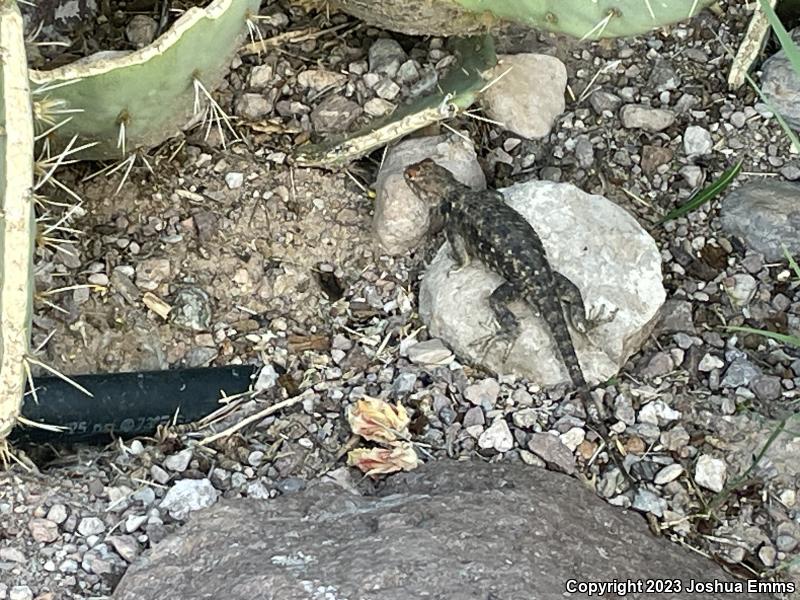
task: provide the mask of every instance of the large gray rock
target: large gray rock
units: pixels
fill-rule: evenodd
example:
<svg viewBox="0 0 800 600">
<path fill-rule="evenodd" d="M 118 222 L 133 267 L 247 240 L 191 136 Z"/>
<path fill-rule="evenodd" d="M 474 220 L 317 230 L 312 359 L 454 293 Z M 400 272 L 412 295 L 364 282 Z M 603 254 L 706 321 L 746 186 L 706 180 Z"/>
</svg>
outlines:
<svg viewBox="0 0 800 600">
<path fill-rule="evenodd" d="M 762 66 L 761 89 L 772 105 L 793 129 L 800 130 L 800 74 L 795 70 L 785 52 L 781 50 L 766 60 Z M 796 44 L 800 42 L 800 28 L 792 31 L 792 37 Z"/>
<path fill-rule="evenodd" d="M 377 240 L 383 250 L 392 255 L 405 254 L 417 246 L 428 232 L 430 206 L 418 198 L 405 183 L 403 172 L 406 166 L 431 157 L 435 162 L 451 171 L 456 179 L 476 190 L 486 188 L 485 179 L 472 144 L 456 134 L 437 136 L 408 139 L 393 147 L 387 154 L 376 181 L 376 199 L 373 225 Z"/>
<path fill-rule="evenodd" d="M 769 261 L 784 260 L 782 244 L 794 255 L 800 253 L 800 185 L 793 183 L 768 179 L 762 179 L 749 182 L 737 188 L 728 194 L 721 206 L 721 224 L 727 232 L 741 237 L 747 246 L 760 253 Z"/>
<path fill-rule="evenodd" d="M 194 600 L 199 598 L 307 600 L 311 599 L 370 600 L 406 600 L 418 598 L 453 600 L 586 598 L 586 593 L 567 594 L 569 582 L 603 582 L 651 579 L 714 582 L 735 582 L 713 562 L 650 533 L 641 517 L 607 505 L 576 479 L 523 465 L 444 461 L 431 464 L 416 472 L 393 478 L 379 497 L 357 497 L 329 484 L 316 485 L 300 493 L 268 501 L 247 499 L 224 503 L 195 516 L 190 524 L 146 553 L 124 576 L 113 596 L 116 600 Z M 652 600 L 673 600 L 683 595 L 659 592 L 637 595 Z M 722 600 L 732 595 L 707 592 L 704 600 Z M 769 597 L 744 593 L 734 594 L 738 600 Z M 595 597 L 618 597 L 614 592 Z"/>
<path fill-rule="evenodd" d="M 551 265 L 579 287 L 588 311 L 617 309 L 616 318 L 591 332 L 588 337 L 573 333 L 576 351 L 587 382 L 604 381 L 614 375 L 650 334 L 666 295 L 662 284 L 661 257 L 655 241 L 626 211 L 601 196 L 587 194 L 571 184 L 532 181 L 501 190 L 509 204 L 528 220 L 541 238 Z M 502 362 L 505 348 L 497 343 L 484 354 L 478 340 L 489 334 L 493 326 L 487 296 L 504 281 L 477 261 L 459 272 L 449 273 L 454 264 L 446 243 L 432 262 L 423 279 L 420 292 L 420 315 L 434 337 L 443 338 L 462 359 L 500 373 L 512 373 L 548 386 L 570 381 L 566 369 L 558 356 L 549 329 L 541 317 L 535 317 L 528 306 L 511 306 L 520 319 L 521 332 L 506 362 Z"/>
</svg>

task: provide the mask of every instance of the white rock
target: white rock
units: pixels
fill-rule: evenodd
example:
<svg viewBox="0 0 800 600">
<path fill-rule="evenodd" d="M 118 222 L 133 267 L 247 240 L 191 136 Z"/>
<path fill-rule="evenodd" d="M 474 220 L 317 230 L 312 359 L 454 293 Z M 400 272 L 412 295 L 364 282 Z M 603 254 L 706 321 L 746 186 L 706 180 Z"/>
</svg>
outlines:
<svg viewBox="0 0 800 600">
<path fill-rule="evenodd" d="M 58 503 L 53 505 L 49 510 L 46 519 L 55 523 L 60 524 L 67 520 L 68 515 L 66 506 L 62 504 Z"/>
<path fill-rule="evenodd" d="M 185 519 L 189 513 L 212 505 L 217 501 L 218 492 L 208 479 L 183 479 L 178 481 L 167 492 L 160 504 L 160 508 L 169 512 L 173 519 Z"/>
<path fill-rule="evenodd" d="M 86 517 L 81 520 L 78 525 L 78 533 L 85 537 L 99 534 L 105 531 L 106 527 L 102 520 L 96 517 Z"/>
<path fill-rule="evenodd" d="M 242 187 L 244 181 L 244 177 L 243 173 L 239 172 L 230 172 L 225 175 L 225 181 L 228 188 L 232 190 L 237 189 Z"/>
<path fill-rule="evenodd" d="M 500 392 L 500 387 L 498 381 L 492 378 L 487 378 L 465 388 L 463 394 L 465 399 L 477 406 L 481 406 L 485 403 L 493 407 L 496 402 Z"/>
<path fill-rule="evenodd" d="M 255 383 L 254 388 L 255 391 L 262 391 L 273 388 L 277 383 L 279 376 L 273 365 L 271 363 L 267 363 L 262 368 Z"/>
<path fill-rule="evenodd" d="M 658 485 L 664 485 L 676 479 L 683 473 L 683 467 L 679 464 L 675 464 L 669 465 L 660 470 L 655 476 L 654 483 Z"/>
<path fill-rule="evenodd" d="M 29 586 L 15 586 L 10 589 L 8 597 L 9 600 L 32 600 L 33 596 L 33 593 Z"/>
<path fill-rule="evenodd" d="M 604 381 L 613 376 L 649 335 L 666 295 L 662 284 L 661 257 L 656 243 L 629 213 L 600 196 L 586 194 L 573 185 L 534 180 L 501 190 L 510 205 L 525 216 L 541 238 L 551 265 L 578 286 L 590 312 L 599 308 L 617 309 L 615 319 L 591 332 L 588 337 L 573 332 L 574 343 L 587 382 Z M 506 362 L 502 361 L 504 349 L 497 344 L 484 356 L 475 342 L 488 334 L 483 324 L 493 322 L 487 298 L 503 280 L 476 260 L 459 272 L 449 273 L 454 264 L 446 243 L 439 251 L 424 276 L 420 292 L 420 315 L 432 335 L 443 339 L 463 361 L 479 364 L 496 373 L 517 375 L 547 386 L 569 381 L 567 373 L 554 347 L 552 337 L 543 319 L 534 316 L 528 306 L 512 305 L 520 318 L 520 334 Z"/>
<path fill-rule="evenodd" d="M 506 421 L 502 418 L 497 418 L 480 436 L 478 440 L 479 447 L 485 449 L 493 449 L 499 452 L 505 452 L 509 450 L 513 447 L 513 437 Z"/>
<path fill-rule="evenodd" d="M 698 126 L 688 126 L 684 133 L 683 140 L 684 150 L 687 156 L 695 156 L 708 154 L 713 150 L 713 141 L 710 132 L 703 128 Z"/>
<path fill-rule="evenodd" d="M 639 422 L 658 425 L 679 419 L 682 415 L 682 413 L 671 408 L 663 400 L 656 400 L 646 404 L 639 412 L 638 418 Z"/>
<path fill-rule="evenodd" d="M 704 175 L 702 168 L 695 165 L 688 165 L 681 168 L 679 172 L 684 179 L 691 188 L 695 188 L 701 185 L 703 181 Z"/>
<path fill-rule="evenodd" d="M 167 456 L 163 463 L 166 468 L 171 471 L 180 473 L 187 469 L 192 458 L 192 450 L 188 448 L 176 454 Z"/>
<path fill-rule="evenodd" d="M 758 553 L 759 558 L 766 567 L 772 567 L 775 563 L 777 552 L 773 546 L 767 544 L 760 549 Z"/>
<path fill-rule="evenodd" d="M 727 468 L 725 462 L 709 455 L 701 455 L 698 459 L 695 468 L 695 481 L 698 485 L 718 493 L 722 491 L 726 482 Z"/>
<path fill-rule="evenodd" d="M 297 81 L 300 86 L 316 91 L 320 91 L 330 87 L 342 85 L 348 80 L 347 76 L 340 73 L 319 69 L 308 69 L 298 74 Z"/>
<path fill-rule="evenodd" d="M 125 533 L 133 533 L 143 525 L 147 521 L 148 517 L 145 515 L 131 515 L 126 518 L 124 525 Z"/>
<path fill-rule="evenodd" d="M 403 171 L 409 165 L 427 158 L 431 158 L 452 172 L 456 179 L 476 190 L 485 188 L 485 178 L 472 145 L 458 135 L 408 139 L 402 142 L 388 152 L 375 184 L 376 193 L 375 212 L 373 224 L 377 240 L 386 252 L 393 255 L 404 254 L 418 245 L 428 230 L 430 207 L 418 198 L 405 183 Z"/>
<path fill-rule="evenodd" d="M 725 290 L 734 306 L 740 307 L 748 305 L 753 298 L 757 290 L 758 282 L 753 276 L 746 273 L 741 273 L 725 279 L 722 283 Z"/>
<path fill-rule="evenodd" d="M 373 98 L 364 103 L 364 110 L 367 115 L 374 117 L 381 117 L 389 113 L 394 110 L 395 106 L 393 103 L 381 98 Z"/>
<path fill-rule="evenodd" d="M 585 440 L 586 431 L 578 427 L 574 427 L 559 436 L 562 443 L 573 452 L 574 452 L 580 444 Z"/>
<path fill-rule="evenodd" d="M 256 65 L 250 72 L 249 83 L 251 87 L 261 89 L 269 86 L 271 82 L 274 72 L 273 66 L 270 64 Z"/>
<path fill-rule="evenodd" d="M 525 429 L 534 427 L 537 423 L 539 419 L 539 410 L 532 408 L 522 408 L 524 409 L 515 410 L 512 414 L 512 419 L 516 427 Z"/>
<path fill-rule="evenodd" d="M 489 75 L 489 80 L 503 76 L 487 89 L 483 97 L 483 102 L 489 117 L 502 123 L 505 128 L 521 136 L 531 139 L 537 139 L 548 135 L 557 117 L 563 113 L 565 108 L 565 93 L 567 81 L 567 71 L 565 65 L 558 59 L 552 56 L 539 54 L 519 54 L 515 55 L 500 55 L 498 64 Z"/>
<path fill-rule="evenodd" d="M 715 369 L 720 369 L 724 367 L 725 363 L 718 357 L 710 353 L 706 353 L 700 361 L 698 365 L 698 370 L 702 372 L 709 372 Z"/>
</svg>

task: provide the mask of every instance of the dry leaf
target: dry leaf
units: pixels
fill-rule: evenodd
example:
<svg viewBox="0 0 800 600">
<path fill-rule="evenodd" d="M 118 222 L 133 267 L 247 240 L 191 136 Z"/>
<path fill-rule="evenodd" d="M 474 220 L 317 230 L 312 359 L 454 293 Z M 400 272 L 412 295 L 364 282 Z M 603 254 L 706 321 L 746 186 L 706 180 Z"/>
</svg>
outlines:
<svg viewBox="0 0 800 600">
<path fill-rule="evenodd" d="M 353 433 L 371 441 L 382 443 L 389 443 L 409 437 L 408 427 L 410 420 L 406 411 L 399 402 L 394 406 L 378 398 L 366 397 L 357 401 L 348 412 L 348 421 Z"/>
<path fill-rule="evenodd" d="M 420 463 L 411 443 L 401 442 L 391 448 L 376 448 L 366 449 L 362 448 L 353 450 L 348 453 L 348 465 L 356 467 L 368 475 L 373 477 L 377 475 L 392 473 L 399 471 L 409 471 L 417 467 Z"/>
</svg>

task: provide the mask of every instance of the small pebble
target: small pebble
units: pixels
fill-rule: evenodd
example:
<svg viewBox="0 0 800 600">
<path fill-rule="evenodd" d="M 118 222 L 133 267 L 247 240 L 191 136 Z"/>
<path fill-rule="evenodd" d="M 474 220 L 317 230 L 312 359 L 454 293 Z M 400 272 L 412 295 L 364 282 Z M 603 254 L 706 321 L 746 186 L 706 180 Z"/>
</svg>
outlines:
<svg viewBox="0 0 800 600">
<path fill-rule="evenodd" d="M 721 492 L 724 488 L 727 475 L 727 467 L 724 461 L 713 457 L 709 455 L 701 455 L 698 459 L 696 464 L 694 477 L 697 484 L 712 491 L 717 493 Z"/>
<path fill-rule="evenodd" d="M 226 184 L 228 188 L 232 190 L 241 188 L 244 182 L 244 177 L 243 173 L 237 172 L 231 172 L 226 174 L 225 179 Z"/>
</svg>

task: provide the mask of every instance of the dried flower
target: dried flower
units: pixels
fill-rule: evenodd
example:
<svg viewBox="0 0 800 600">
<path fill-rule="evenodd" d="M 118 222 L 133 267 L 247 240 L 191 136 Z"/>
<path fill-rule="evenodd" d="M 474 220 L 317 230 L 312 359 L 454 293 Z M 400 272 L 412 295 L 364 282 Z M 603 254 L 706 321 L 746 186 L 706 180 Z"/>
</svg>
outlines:
<svg viewBox="0 0 800 600">
<path fill-rule="evenodd" d="M 367 397 L 358 400 L 350 409 L 348 413 L 348 421 L 353 433 L 371 441 L 382 443 L 389 443 L 408 438 L 409 434 L 408 427 L 410 420 L 406 411 L 399 402 L 394 406 L 378 398 Z"/>
<path fill-rule="evenodd" d="M 348 465 L 356 467 L 368 475 L 374 477 L 381 474 L 393 473 L 399 471 L 409 471 L 421 464 L 411 443 L 401 442 L 390 448 L 375 448 L 367 449 L 361 448 L 353 450 L 348 453 Z"/>
</svg>

